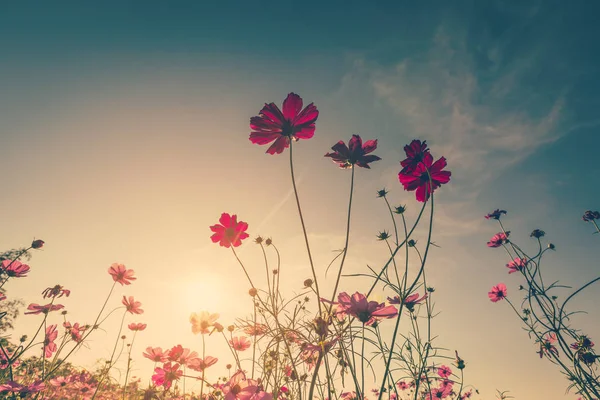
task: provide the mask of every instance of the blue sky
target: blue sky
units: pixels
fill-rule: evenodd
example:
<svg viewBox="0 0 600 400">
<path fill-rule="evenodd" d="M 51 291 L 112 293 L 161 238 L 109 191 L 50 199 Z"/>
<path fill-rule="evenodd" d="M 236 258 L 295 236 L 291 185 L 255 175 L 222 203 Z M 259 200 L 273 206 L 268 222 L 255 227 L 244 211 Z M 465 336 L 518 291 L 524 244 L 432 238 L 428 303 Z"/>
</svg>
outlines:
<svg viewBox="0 0 600 400">
<path fill-rule="evenodd" d="M 379 1 L 279 2 L 267 5 L 248 2 L 120 2 L 85 3 L 64 1 L 60 6 L 27 1 L 3 7 L 0 17 L 0 73 L 4 77 L 0 99 L 5 189 L 12 193 L 0 215 L 11 230 L 0 235 L 7 247 L 16 247 L 36 236 L 46 238 L 49 246 L 33 260 L 45 267 L 31 279 L 44 285 L 59 272 L 72 271 L 73 285 L 88 274 L 77 266 L 85 259 L 102 273 L 113 262 L 123 262 L 151 280 L 162 270 L 154 249 L 162 248 L 189 273 L 202 256 L 226 257 L 210 245 L 205 227 L 214 223 L 221 212 L 231 210 L 247 217 L 251 226 L 283 239 L 292 254 L 297 225 L 276 223 L 281 215 L 293 212 L 285 159 L 268 156 L 247 141 L 248 121 L 267 101 L 279 103 L 293 90 L 321 111 L 314 140 L 301 143 L 305 150 L 297 162 L 307 204 L 323 204 L 306 214 L 316 239 L 322 239 L 323 261 L 330 250 L 340 248 L 348 181 L 344 174 L 321 159 L 332 144 L 355 133 L 379 139 L 381 162 L 370 171 L 358 171 L 357 208 L 358 212 L 355 234 L 357 269 L 377 243 L 366 244 L 387 222 L 372 193 L 385 185 L 398 202 L 417 208 L 412 195 L 403 192 L 396 179 L 403 146 L 415 137 L 427 140 L 435 157 L 446 156 L 453 181 L 440 190 L 434 240 L 443 247 L 432 260 L 432 276 L 439 281 L 439 332 L 446 347 L 476 346 L 460 352 L 477 370 L 467 379 L 491 399 L 495 388 L 508 389 L 518 398 L 560 398 L 566 385 L 557 372 L 536 358 L 535 348 L 502 304 L 489 305 L 486 292 L 501 280 L 514 289 L 520 282 L 506 275 L 504 256 L 484 246 L 498 228 L 481 217 L 497 207 L 509 210 L 506 221 L 516 238 L 526 241 L 532 228 L 543 228 L 559 250 L 548 262 L 548 274 L 575 287 L 598 275 L 597 262 L 592 250 L 598 246 L 590 225 L 581 222 L 582 212 L 599 207 L 597 143 L 600 124 L 597 38 L 600 34 L 596 19 L 600 6 L 589 2 L 415 2 Z M 599 298 L 593 287 L 577 304 L 589 309 Z M 172 336 L 163 333 L 148 338 L 148 346 Z M 181 311 L 183 329 L 188 329 L 186 317 L 194 309 Z M 244 202 L 238 193 L 252 193 L 254 201 Z M 22 292 L 33 297 L 39 288 L 27 289 L 23 283 Z M 482 337 L 495 346 L 472 345 Z M 443 326 L 465 326 L 462 334 Z M 140 282 L 139 296 L 152 289 Z M 161 232 L 152 232 L 151 218 Z"/>
</svg>

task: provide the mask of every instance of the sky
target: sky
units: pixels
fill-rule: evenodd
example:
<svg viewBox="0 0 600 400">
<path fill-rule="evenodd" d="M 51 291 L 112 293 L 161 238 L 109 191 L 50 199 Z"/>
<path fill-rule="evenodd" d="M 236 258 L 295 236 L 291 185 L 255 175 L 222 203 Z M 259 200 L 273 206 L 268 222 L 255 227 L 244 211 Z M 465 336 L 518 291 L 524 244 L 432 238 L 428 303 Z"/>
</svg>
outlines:
<svg viewBox="0 0 600 400">
<path fill-rule="evenodd" d="M 279 104 L 292 91 L 320 109 L 314 138 L 295 144 L 295 164 L 301 201 L 318 270 L 326 285 L 333 285 L 324 271 L 334 251 L 343 247 L 350 174 L 323 157 L 333 144 L 354 134 L 378 140 L 380 161 L 356 172 L 354 209 L 347 269 L 356 272 L 385 261 L 386 248 L 375 236 L 392 225 L 376 190 L 387 187 L 391 203 L 407 205 L 409 219 L 421 205 L 397 181 L 404 145 L 417 138 L 427 141 L 435 157 L 446 156 L 453 179 L 437 191 L 433 239 L 440 247 L 432 250 L 428 278 L 436 289 L 434 329 L 441 347 L 458 350 L 467 363 L 466 380 L 479 389 L 482 399 L 493 399 L 497 388 L 519 399 L 576 399 L 575 394 L 564 395 L 568 383 L 551 364 L 538 358 L 535 347 L 506 303 L 491 304 L 486 293 L 501 281 L 518 302 L 519 277 L 507 275 L 505 254 L 485 244 L 500 228 L 482 216 L 499 207 L 508 211 L 503 221 L 517 243 L 534 250 L 528 234 L 538 227 L 558 249 L 546 257 L 545 274 L 575 289 L 598 275 L 598 238 L 580 216 L 587 210 L 600 208 L 597 159 L 600 116 L 596 14 L 600 7 L 590 2 L 530 1 L 447 2 L 281 1 L 267 5 L 241 1 L 199 2 L 105 1 L 100 4 L 66 1 L 56 4 L 24 1 L 3 6 L 0 15 L 0 72 L 1 170 L 5 194 L 0 212 L 2 250 L 28 245 L 33 238 L 45 239 L 47 246 L 33 255 L 30 277 L 8 283 L 8 295 L 41 304 L 41 290 L 59 283 L 73 291 L 64 303 L 73 321 L 91 322 L 112 285 L 106 269 L 117 261 L 136 271 L 136 284 L 116 288 L 111 304 L 118 307 L 121 295 L 133 295 L 142 302 L 147 330 L 138 335 L 133 356 L 137 375 L 147 381 L 153 366 L 140 355 L 147 346 L 171 347 L 179 343 L 200 351 L 200 338 L 190 333 L 189 314 L 203 310 L 220 313 L 225 325 L 252 313 L 245 280 L 231 252 L 212 244 L 209 228 L 226 211 L 249 223 L 249 235 L 272 237 L 282 253 L 282 280 L 290 294 L 302 292 L 302 281 L 311 275 L 292 192 L 287 155 L 271 156 L 248 140 L 249 120 L 268 102 Z M 119 321 L 113 318 L 74 359 L 87 366 L 108 355 Z M 598 329 L 598 287 L 592 287 L 572 304 L 590 313 L 574 321 L 593 338 Z M 262 274 L 259 249 L 249 239 L 238 249 L 252 273 Z M 34 316 L 21 316 L 14 337 L 30 331 L 40 322 Z M 364 279 L 344 278 L 341 289 L 350 292 L 369 288 Z"/>
</svg>

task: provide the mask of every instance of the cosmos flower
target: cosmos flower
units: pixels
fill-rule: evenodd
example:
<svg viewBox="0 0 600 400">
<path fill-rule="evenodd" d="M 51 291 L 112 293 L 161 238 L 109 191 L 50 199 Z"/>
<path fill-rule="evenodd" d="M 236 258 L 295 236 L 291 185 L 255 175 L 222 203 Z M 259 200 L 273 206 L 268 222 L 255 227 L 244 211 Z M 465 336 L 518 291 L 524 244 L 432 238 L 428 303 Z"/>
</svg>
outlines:
<svg viewBox="0 0 600 400">
<path fill-rule="evenodd" d="M 245 375 L 243 371 L 239 371 L 233 375 L 229 381 L 225 383 L 221 389 L 224 395 L 224 400 L 251 400 L 258 390 L 257 382 L 251 379 L 246 379 Z"/>
<path fill-rule="evenodd" d="M 229 340 L 229 342 L 230 346 L 237 351 L 244 351 L 248 349 L 251 345 L 251 343 L 246 337 L 242 336 L 240 337 L 236 336 Z"/>
<path fill-rule="evenodd" d="M 488 291 L 488 296 L 492 302 L 497 302 L 503 299 L 507 296 L 507 288 L 505 284 L 501 283 L 496 286 L 493 287 L 489 293 Z"/>
<path fill-rule="evenodd" d="M 127 269 L 123 264 L 113 263 L 108 270 L 109 273 L 112 277 L 114 281 L 123 285 L 130 285 L 132 281 L 138 279 L 133 276 L 135 271 L 131 269 Z"/>
<path fill-rule="evenodd" d="M 317 120 L 319 113 L 316 107 L 312 103 L 302 109 L 303 103 L 302 98 L 294 93 L 289 93 L 283 104 L 283 112 L 273 103 L 265 104 L 257 116 L 251 118 L 250 123 L 251 132 L 249 138 L 252 143 L 262 145 L 268 144 L 274 142 L 267 150 L 266 152 L 273 155 L 282 153 L 284 149 L 289 147 L 291 140 L 297 141 L 299 139 L 309 139 L 313 137 L 315 129 L 315 121 Z"/>
<path fill-rule="evenodd" d="M 133 296 L 129 296 L 129 298 L 126 298 L 126 296 L 123 296 L 122 304 L 126 307 L 127 312 L 129 312 L 132 314 L 142 314 L 144 311 L 140 308 L 141 306 L 141 302 L 137 301 L 134 300 Z"/>
<path fill-rule="evenodd" d="M 447 378 L 452 375 L 452 371 L 450 367 L 443 365 L 437 368 L 437 374 L 442 378 Z"/>
<path fill-rule="evenodd" d="M 528 261 L 525 259 L 518 257 L 515 258 L 515 259 L 507 264 L 506 265 L 507 268 L 509 268 L 509 274 L 519 271 L 523 271 L 523 270 L 527 265 Z"/>
<path fill-rule="evenodd" d="M 72 340 L 78 343 L 82 340 L 82 334 L 87 328 L 87 326 L 80 326 L 79 322 L 72 325 L 71 324 L 71 323 L 67 321 L 63 323 L 63 326 L 71 337 Z"/>
<path fill-rule="evenodd" d="M 64 287 L 60 285 L 55 285 L 54 287 L 48 288 L 43 291 L 42 294 L 44 298 L 51 298 L 62 297 L 64 296 L 69 297 L 70 294 L 70 290 L 66 289 L 64 289 Z"/>
<path fill-rule="evenodd" d="M 218 360 L 217 358 L 211 356 L 207 356 L 204 358 L 197 358 L 188 364 L 189 368 L 194 370 L 200 372 L 204 371 L 207 368 L 215 364 Z"/>
<path fill-rule="evenodd" d="M 151 347 L 147 347 L 145 352 L 142 355 L 146 358 L 150 359 L 151 361 L 158 362 L 164 362 L 167 360 L 167 356 L 162 350 L 162 348 L 158 347 L 155 348 Z"/>
<path fill-rule="evenodd" d="M 586 222 L 590 222 L 594 220 L 600 219 L 600 212 L 596 211 L 586 210 L 582 217 L 582 220 Z"/>
<path fill-rule="evenodd" d="M 64 306 L 59 304 L 55 305 L 50 303 L 51 304 L 42 305 L 44 306 L 34 303 L 33 303 L 29 305 L 27 309 L 31 311 L 24 312 L 26 313 L 23 314 L 29 314 L 33 315 L 42 313 L 47 314 L 48 312 L 55 311 L 59 310 L 64 308 Z"/>
<path fill-rule="evenodd" d="M 400 163 L 403 168 L 404 169 L 400 172 L 407 173 L 415 169 L 426 158 L 430 158 L 432 161 L 432 157 L 426 144 L 426 141 L 421 142 L 420 140 L 416 139 L 409 144 L 404 147 L 407 158 Z"/>
<path fill-rule="evenodd" d="M 345 292 L 343 292 L 338 295 L 338 303 L 332 303 L 337 305 L 336 313 L 339 319 L 343 319 L 347 315 L 357 318 L 360 321 L 368 326 L 383 318 L 394 318 L 398 313 L 397 309 L 393 305 L 386 306 L 385 303 L 379 303 L 375 301 L 368 301 L 365 295 L 355 292 L 351 297 Z M 330 303 L 329 301 L 323 299 L 321 300 Z"/>
<path fill-rule="evenodd" d="M 406 191 L 416 191 L 416 200 L 420 202 L 424 202 L 428 200 L 433 191 L 442 185 L 450 181 L 451 171 L 442 171 L 447 165 L 446 160 L 443 156 L 433 164 L 433 159 L 430 155 L 424 157 L 423 161 L 419 163 L 414 169 L 403 169 L 398 176 L 400 182 Z"/>
<path fill-rule="evenodd" d="M 510 235 L 510 231 L 506 231 L 506 233 L 502 232 L 500 232 L 494 235 L 487 244 L 487 246 L 491 248 L 495 248 L 499 247 L 508 242 L 508 236 Z"/>
<path fill-rule="evenodd" d="M 57 346 L 55 342 L 58 336 L 57 326 L 58 325 L 54 324 L 47 327 L 46 330 L 44 342 L 44 354 L 45 358 L 50 358 L 53 353 L 57 351 Z"/>
<path fill-rule="evenodd" d="M 497 209 L 496 210 L 490 213 L 485 216 L 486 219 L 491 220 L 489 219 L 499 220 L 502 214 L 506 215 L 508 211 Z"/>
<path fill-rule="evenodd" d="M 418 293 L 414 293 L 404 298 L 403 302 L 406 307 L 410 312 L 414 312 L 414 306 L 417 304 L 421 304 L 428 296 L 426 292 L 420 299 Z M 400 304 L 401 302 L 398 295 L 393 298 L 388 297 L 388 302 L 391 304 Z"/>
<path fill-rule="evenodd" d="M 142 331 L 146 329 L 147 325 L 148 324 L 140 323 L 130 323 L 128 326 L 128 328 L 132 331 Z"/>
<path fill-rule="evenodd" d="M 202 311 L 198 313 L 192 313 L 190 316 L 190 322 L 192 325 L 192 332 L 195 334 L 202 333 L 200 334 L 205 334 L 210 332 L 209 328 L 215 326 L 216 322 L 220 315 L 216 313 L 212 314 L 206 311 Z"/>
<path fill-rule="evenodd" d="M 211 236 L 211 240 L 215 243 L 219 242 L 220 246 L 228 248 L 231 246 L 236 247 L 241 245 L 241 241 L 249 237 L 249 235 L 245 232 L 248 228 L 248 223 L 241 221 L 237 222 L 237 215 L 231 215 L 227 213 L 222 213 L 222 214 L 217 225 L 210 226 L 210 229 L 215 233 Z"/>
<path fill-rule="evenodd" d="M 28 265 L 24 264 L 17 260 L 5 260 L 1 262 L 1 267 L 4 273 L 10 277 L 25 277 L 30 270 L 30 268 Z"/>
<path fill-rule="evenodd" d="M 380 157 L 373 155 L 367 155 L 377 148 L 377 140 L 369 140 L 363 144 L 361 137 L 358 135 L 353 135 L 348 144 L 348 146 L 341 140 L 332 147 L 333 153 L 329 153 L 325 154 L 325 157 L 331 157 L 332 161 L 339 164 L 339 167 L 344 169 L 351 168 L 355 165 L 365 168 L 370 168 L 368 164 L 382 159 Z"/>
<path fill-rule="evenodd" d="M 182 375 L 183 375 L 183 371 L 179 370 L 180 366 L 179 364 L 173 364 L 170 362 L 163 364 L 162 368 L 160 367 L 155 368 L 152 378 L 153 383 L 158 386 L 163 386 L 167 391 L 171 386 L 174 381 L 179 380 Z"/>
</svg>

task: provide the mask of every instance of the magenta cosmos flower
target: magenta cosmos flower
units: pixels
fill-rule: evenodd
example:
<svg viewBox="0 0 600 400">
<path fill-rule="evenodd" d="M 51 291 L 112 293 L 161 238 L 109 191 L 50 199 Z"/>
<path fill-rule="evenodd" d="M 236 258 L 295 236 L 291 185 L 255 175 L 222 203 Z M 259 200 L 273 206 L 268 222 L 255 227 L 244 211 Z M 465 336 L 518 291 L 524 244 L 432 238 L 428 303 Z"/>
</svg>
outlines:
<svg viewBox="0 0 600 400">
<path fill-rule="evenodd" d="M 404 148 L 407 158 L 401 162 L 401 166 L 403 167 L 402 173 L 406 173 L 413 170 L 427 157 L 432 157 L 426 144 L 426 141 L 421 142 L 420 140 L 416 139 L 409 144 L 405 146 Z"/>
<path fill-rule="evenodd" d="M 230 346 L 237 351 L 244 351 L 248 349 L 251 345 L 251 343 L 246 337 L 242 336 L 236 336 L 229 340 L 229 342 Z"/>
<path fill-rule="evenodd" d="M 414 306 L 422 303 L 428 296 L 426 292 L 420 299 L 418 293 L 413 293 L 405 298 L 402 302 L 410 312 L 414 312 Z M 388 297 L 388 302 L 391 304 L 400 304 L 401 302 L 398 295 L 393 298 Z"/>
<path fill-rule="evenodd" d="M 150 359 L 151 361 L 158 362 L 164 362 L 166 361 L 168 357 L 163 351 L 161 347 L 157 347 L 155 348 L 151 347 L 147 347 L 145 352 L 143 354 L 144 357 Z"/>
<path fill-rule="evenodd" d="M 492 302 L 497 302 L 507 297 L 507 288 L 505 284 L 501 283 L 496 286 L 493 287 L 489 293 L 488 291 L 488 296 Z"/>
<path fill-rule="evenodd" d="M 58 325 L 54 324 L 47 327 L 44 342 L 44 358 L 50 358 L 53 354 L 53 353 L 57 351 L 57 346 L 55 342 L 58 336 L 57 326 Z"/>
<path fill-rule="evenodd" d="M 413 170 L 405 168 L 399 173 L 398 177 L 400 182 L 406 191 L 416 191 L 416 197 L 417 201 L 424 202 L 428 200 L 433 191 L 442 185 L 450 181 L 451 171 L 442 171 L 447 165 L 446 159 L 442 157 L 433 164 L 433 158 L 429 153 L 425 153 L 423 160 L 416 165 Z"/>
<path fill-rule="evenodd" d="M 273 103 L 266 104 L 259 113 L 259 116 L 252 117 L 250 121 L 251 134 L 249 138 L 252 143 L 262 145 L 275 142 L 265 151 L 270 154 L 279 154 L 289 147 L 291 140 L 297 141 L 299 139 L 309 139 L 313 137 L 315 129 L 315 121 L 317 120 L 319 113 L 316 107 L 312 103 L 302 109 L 303 103 L 302 98 L 294 93 L 289 93 L 283 104 L 283 112 Z"/>
<path fill-rule="evenodd" d="M 179 380 L 183 374 L 183 370 L 179 370 L 180 366 L 179 364 L 172 364 L 170 362 L 163 364 L 162 368 L 159 367 L 155 368 L 152 378 L 153 383 L 158 386 L 163 386 L 167 391 L 171 386 L 174 380 Z"/>
<path fill-rule="evenodd" d="M 355 165 L 365 168 L 370 168 L 368 164 L 382 159 L 380 157 L 373 155 L 368 155 L 377 148 L 377 140 L 369 140 L 363 144 L 361 137 L 358 135 L 353 135 L 348 144 L 348 146 L 341 140 L 332 147 L 333 153 L 329 153 L 325 154 L 325 157 L 331 157 L 333 162 L 338 163 L 339 167 L 344 169 L 351 168 Z"/>
<path fill-rule="evenodd" d="M 225 400 L 251 400 L 258 390 L 258 386 L 257 382 L 251 379 L 246 379 L 245 375 L 243 371 L 239 371 L 234 374 L 228 382 L 223 385 L 222 389 Z"/>
<path fill-rule="evenodd" d="M 227 213 L 223 213 L 219 220 L 219 224 L 210 226 L 210 229 L 215 233 L 211 236 L 211 240 L 215 243 L 219 242 L 219 245 L 228 248 L 231 246 L 236 247 L 240 246 L 242 240 L 247 238 L 250 236 L 245 232 L 248 228 L 248 223 L 241 221 L 237 222 L 237 215 L 231 215 Z"/>
<path fill-rule="evenodd" d="M 64 306 L 59 304 L 56 305 L 52 304 L 41 305 L 34 303 L 32 303 L 26 308 L 30 311 L 28 311 L 23 314 L 29 314 L 33 315 L 42 313 L 45 314 L 52 311 L 56 311 L 64 308 Z"/>
<path fill-rule="evenodd" d="M 508 236 L 510 235 L 510 231 L 506 231 L 506 233 L 504 232 L 500 232 L 494 235 L 487 244 L 487 246 L 491 248 L 495 248 L 499 247 L 503 244 L 508 242 Z"/>
<path fill-rule="evenodd" d="M 130 269 L 126 269 L 126 268 L 123 264 L 113 263 L 108 270 L 109 274 L 111 275 L 114 281 L 123 285 L 130 285 L 132 281 L 138 279 L 134 277 L 134 270 Z"/>
<path fill-rule="evenodd" d="M 375 301 L 368 301 L 365 295 L 355 292 L 351 297 L 345 292 L 343 292 L 338 295 L 338 300 L 337 307 L 336 313 L 339 319 L 343 318 L 347 315 L 357 318 L 360 321 L 368 326 L 383 318 L 394 318 L 398 313 L 397 309 L 393 305 L 385 306 L 385 303 L 379 303 Z"/>
<path fill-rule="evenodd" d="M 507 268 L 509 268 L 509 274 L 519 271 L 523 271 L 523 270 L 527 265 L 528 261 L 525 259 L 518 257 L 515 258 L 515 259 L 507 264 L 506 265 Z"/>
<path fill-rule="evenodd" d="M 147 325 L 148 324 L 140 323 L 131 323 L 128 325 L 128 329 L 132 331 L 142 331 L 146 329 Z"/>
<path fill-rule="evenodd" d="M 1 262 L 1 267 L 4 273 L 10 277 L 25 277 L 30 270 L 30 266 L 23 264 L 19 261 L 15 260 L 13 261 L 9 260 L 5 260 Z"/>
</svg>

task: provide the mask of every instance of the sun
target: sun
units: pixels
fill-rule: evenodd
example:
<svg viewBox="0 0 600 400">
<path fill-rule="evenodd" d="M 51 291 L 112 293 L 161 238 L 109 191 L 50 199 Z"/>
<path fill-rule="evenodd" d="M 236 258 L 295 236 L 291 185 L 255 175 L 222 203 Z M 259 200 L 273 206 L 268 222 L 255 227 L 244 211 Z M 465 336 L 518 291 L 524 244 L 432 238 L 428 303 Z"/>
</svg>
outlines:
<svg viewBox="0 0 600 400">
<path fill-rule="evenodd" d="M 181 303 L 185 308 L 195 312 L 203 310 L 206 310 L 212 313 L 223 311 L 218 309 L 223 307 L 226 298 L 224 277 L 214 272 L 205 269 L 203 272 L 195 274 L 191 276 L 186 276 L 184 281 L 180 286 L 180 299 Z"/>
</svg>

